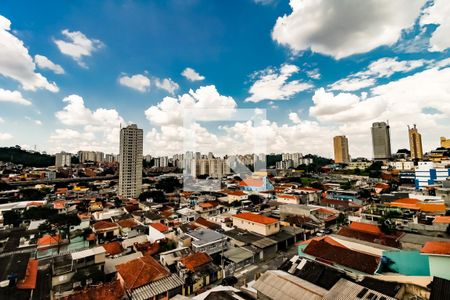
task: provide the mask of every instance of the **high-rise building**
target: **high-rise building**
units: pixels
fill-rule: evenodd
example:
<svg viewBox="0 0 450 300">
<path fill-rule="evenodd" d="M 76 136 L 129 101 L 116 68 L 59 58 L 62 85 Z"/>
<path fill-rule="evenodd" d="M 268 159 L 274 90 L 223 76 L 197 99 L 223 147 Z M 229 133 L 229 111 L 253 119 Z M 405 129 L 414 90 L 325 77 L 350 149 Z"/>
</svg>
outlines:
<svg viewBox="0 0 450 300">
<path fill-rule="evenodd" d="M 409 140 L 410 146 L 411 158 L 414 159 L 421 159 L 423 158 L 423 154 L 422 143 L 421 135 L 418 131 L 415 124 L 414 123 L 413 128 L 408 127 Z"/>
<path fill-rule="evenodd" d="M 348 145 L 348 141 L 347 136 L 344 135 L 340 136 L 336 136 L 333 138 L 334 146 L 334 151 L 335 163 L 348 163 L 350 162 L 350 158 Z"/>
<path fill-rule="evenodd" d="M 141 191 L 142 181 L 143 150 L 143 130 L 138 128 L 136 124 L 133 124 L 121 129 L 120 134 L 120 144 L 119 167 L 119 182 L 118 195 L 128 198 L 138 197 Z"/>
<path fill-rule="evenodd" d="M 59 153 L 56 153 L 55 156 L 55 165 L 57 168 L 64 167 L 70 167 L 71 165 L 71 154 L 63 151 Z"/>
<path fill-rule="evenodd" d="M 372 142 L 373 146 L 374 160 L 386 160 L 391 158 L 391 153 L 390 130 L 390 126 L 385 122 L 376 122 L 372 124 L 371 132 L 372 134 Z"/>
</svg>

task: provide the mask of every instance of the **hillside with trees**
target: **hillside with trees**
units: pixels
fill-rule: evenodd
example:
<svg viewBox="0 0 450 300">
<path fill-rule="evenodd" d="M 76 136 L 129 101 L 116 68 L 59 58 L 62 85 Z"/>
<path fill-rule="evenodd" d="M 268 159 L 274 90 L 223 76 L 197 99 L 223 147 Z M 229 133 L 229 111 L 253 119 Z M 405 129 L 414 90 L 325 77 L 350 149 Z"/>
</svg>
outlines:
<svg viewBox="0 0 450 300">
<path fill-rule="evenodd" d="M 55 157 L 51 155 L 39 153 L 40 152 L 32 152 L 24 150 L 19 146 L 13 147 L 0 147 L 0 161 L 7 162 L 11 162 L 17 164 L 21 164 L 25 166 L 38 167 L 46 167 L 52 165 L 54 165 L 55 161 Z"/>
</svg>

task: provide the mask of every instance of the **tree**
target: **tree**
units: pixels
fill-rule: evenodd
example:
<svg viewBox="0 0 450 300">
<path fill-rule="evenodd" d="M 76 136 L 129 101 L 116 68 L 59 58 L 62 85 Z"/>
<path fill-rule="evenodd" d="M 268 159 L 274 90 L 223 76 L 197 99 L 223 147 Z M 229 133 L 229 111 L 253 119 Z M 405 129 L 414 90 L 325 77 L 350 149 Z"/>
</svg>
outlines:
<svg viewBox="0 0 450 300">
<path fill-rule="evenodd" d="M 340 212 L 336 219 L 336 223 L 339 225 L 346 224 L 348 223 L 348 219 L 346 215 L 345 214 L 341 212 L 341 214 Z"/>
<path fill-rule="evenodd" d="M 179 178 L 173 177 L 166 177 L 168 178 L 163 178 L 156 183 L 155 187 L 158 189 L 160 189 L 167 193 L 171 193 L 175 191 L 177 188 L 181 188 L 182 185 L 178 179 Z"/>
<path fill-rule="evenodd" d="M 18 227 L 20 223 L 20 215 L 17 211 L 13 210 L 7 210 L 9 211 L 4 211 L 2 212 L 3 216 L 3 221 L 4 225 L 13 225 L 13 227 Z"/>
<path fill-rule="evenodd" d="M 254 194 L 252 194 L 248 196 L 248 200 L 253 201 L 251 202 L 255 205 L 260 204 L 263 202 L 263 198 L 261 196 Z"/>
<path fill-rule="evenodd" d="M 23 218 L 26 220 L 39 220 L 46 219 L 53 215 L 57 214 L 57 211 L 48 207 L 30 207 L 29 209 L 25 210 L 23 214 Z"/>
<path fill-rule="evenodd" d="M 62 227 L 65 232 L 66 233 L 70 244 L 70 226 L 76 226 L 78 225 L 82 222 L 76 214 L 56 214 L 54 215 L 53 215 L 48 218 L 48 222 L 55 227 L 59 229 L 58 230 L 59 232 Z"/>
<path fill-rule="evenodd" d="M 140 200 L 138 201 L 144 202 L 148 200 L 146 199 L 151 199 L 156 203 L 164 203 L 166 202 L 166 198 L 165 197 L 164 192 L 157 190 L 159 191 L 146 191 L 140 194 L 138 198 Z"/>
<path fill-rule="evenodd" d="M 27 188 L 20 190 L 20 192 L 22 200 L 26 201 L 27 200 L 41 200 L 45 197 L 46 193 L 43 191 L 37 189 L 31 188 Z"/>
</svg>

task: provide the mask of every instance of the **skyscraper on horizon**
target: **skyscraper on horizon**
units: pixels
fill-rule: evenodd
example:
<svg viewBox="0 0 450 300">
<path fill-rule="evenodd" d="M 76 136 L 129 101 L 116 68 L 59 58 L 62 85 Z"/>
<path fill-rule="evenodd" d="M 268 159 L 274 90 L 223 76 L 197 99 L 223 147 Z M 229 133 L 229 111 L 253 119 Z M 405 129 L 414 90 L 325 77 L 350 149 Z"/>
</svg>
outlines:
<svg viewBox="0 0 450 300">
<path fill-rule="evenodd" d="M 373 153 L 374 154 L 373 159 L 376 160 L 387 160 L 391 158 L 391 151 L 390 130 L 390 126 L 385 122 L 376 122 L 372 124 L 371 131 L 372 135 Z"/>
<path fill-rule="evenodd" d="M 348 140 L 346 136 L 342 135 L 343 136 L 336 136 L 333 138 L 334 146 L 334 157 L 335 163 L 348 163 L 350 162 L 350 158 L 348 144 Z"/>
<path fill-rule="evenodd" d="M 142 182 L 143 149 L 143 130 L 138 128 L 136 124 L 132 124 L 121 129 L 120 134 L 120 143 L 119 166 L 119 182 L 118 195 L 128 198 L 137 198 L 141 192 Z"/>
<path fill-rule="evenodd" d="M 415 123 L 411 129 L 408 125 L 408 131 L 410 147 L 411 157 L 413 159 L 422 159 L 423 157 L 423 152 L 421 135 L 418 131 Z"/>
</svg>

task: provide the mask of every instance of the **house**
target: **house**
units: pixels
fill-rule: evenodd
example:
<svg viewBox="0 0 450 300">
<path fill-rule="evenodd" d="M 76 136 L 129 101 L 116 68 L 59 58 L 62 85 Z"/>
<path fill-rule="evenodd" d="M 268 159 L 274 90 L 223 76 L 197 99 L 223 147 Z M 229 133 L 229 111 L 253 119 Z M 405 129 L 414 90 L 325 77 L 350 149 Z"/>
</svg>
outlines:
<svg viewBox="0 0 450 300">
<path fill-rule="evenodd" d="M 421 253 L 428 256 L 429 260 L 430 274 L 432 276 L 438 277 L 450 280 L 450 272 L 449 274 L 450 266 L 450 241 L 427 241 L 421 250 Z"/>
<path fill-rule="evenodd" d="M 301 251 L 299 251 L 299 255 L 306 255 L 306 257 L 311 257 L 328 263 L 333 265 L 337 268 L 350 273 L 363 274 L 374 274 L 379 268 L 381 261 L 381 256 L 360 251 L 348 247 L 329 237 L 324 238 L 314 239 L 309 242 L 309 244 Z"/>
<path fill-rule="evenodd" d="M 114 299 L 118 300 L 125 299 L 125 291 L 119 280 L 113 280 L 115 281 L 105 283 L 98 285 L 93 285 L 88 287 L 84 289 L 73 293 L 60 299 L 64 300 L 74 300 L 97 299 Z"/>
<path fill-rule="evenodd" d="M 182 286 L 184 283 L 176 274 L 172 274 L 154 259 L 150 256 L 144 256 L 116 266 L 119 279 L 123 284 L 129 297 L 132 299 L 169 299 L 178 294 L 182 294 Z"/>
<path fill-rule="evenodd" d="M 348 226 L 344 226 L 339 230 L 338 235 L 356 239 L 373 243 L 399 248 L 400 244 L 398 240 L 398 236 L 394 234 L 392 235 L 387 235 L 382 232 L 378 225 L 354 221 Z"/>
<path fill-rule="evenodd" d="M 234 226 L 240 229 L 251 231 L 264 236 L 268 236 L 277 233 L 280 229 L 280 225 L 278 220 L 276 219 L 257 214 L 251 213 L 241 213 L 232 216 L 233 220 L 233 226 Z"/>
<path fill-rule="evenodd" d="M 222 273 L 221 269 L 212 263 L 212 258 L 206 253 L 202 252 L 199 252 L 183 257 L 178 262 L 179 277 L 185 282 L 185 296 L 196 292 L 203 287 L 208 285 L 222 278 Z"/>
<path fill-rule="evenodd" d="M 274 300 L 282 299 L 285 300 L 322 300 L 328 291 L 327 290 L 295 276 L 280 270 L 269 270 L 262 274 L 260 278 L 254 283 L 253 287 L 257 292 L 257 299 Z"/>
<path fill-rule="evenodd" d="M 234 191 L 226 191 L 222 192 L 227 196 L 219 198 L 219 202 L 220 201 L 230 204 L 236 201 L 241 202 L 239 201 L 247 200 L 248 198 L 248 194 L 242 191 L 238 190 Z"/>
<path fill-rule="evenodd" d="M 99 241 L 108 240 L 110 240 L 117 237 L 120 233 L 120 226 L 115 223 L 108 221 L 103 220 L 97 222 L 92 225 L 92 229 L 93 231 L 96 235 Z"/>
<path fill-rule="evenodd" d="M 159 253 L 160 261 L 160 263 L 164 266 L 168 268 L 173 272 L 175 271 L 177 263 L 180 259 L 191 254 L 191 250 L 187 247 L 180 247 L 182 248 L 178 248 L 171 250 L 165 252 Z"/>
<path fill-rule="evenodd" d="M 87 270 L 91 271 L 95 269 L 101 270 L 103 271 L 104 267 L 106 250 L 100 246 L 93 248 L 53 257 L 52 272 L 53 277 L 51 279 L 52 288 L 55 292 L 57 297 L 67 292 L 80 285 L 80 282 L 74 281 L 73 277 L 79 270 Z"/>
<path fill-rule="evenodd" d="M 277 194 L 276 197 L 276 201 L 281 203 L 290 204 L 300 204 L 301 202 L 301 198 L 299 195 L 287 194 Z"/>
<path fill-rule="evenodd" d="M 184 234 L 191 239 L 191 247 L 194 252 L 204 252 L 210 255 L 212 255 L 222 251 L 226 249 L 226 237 L 222 234 L 212 230 L 203 228 L 198 228 L 198 229 L 190 231 Z"/>
</svg>

